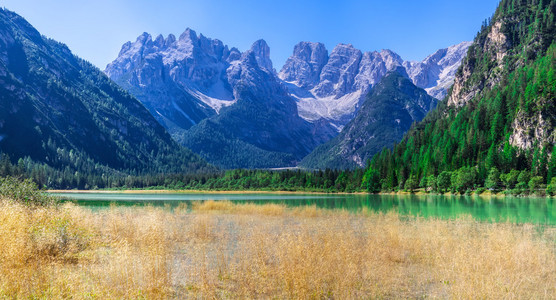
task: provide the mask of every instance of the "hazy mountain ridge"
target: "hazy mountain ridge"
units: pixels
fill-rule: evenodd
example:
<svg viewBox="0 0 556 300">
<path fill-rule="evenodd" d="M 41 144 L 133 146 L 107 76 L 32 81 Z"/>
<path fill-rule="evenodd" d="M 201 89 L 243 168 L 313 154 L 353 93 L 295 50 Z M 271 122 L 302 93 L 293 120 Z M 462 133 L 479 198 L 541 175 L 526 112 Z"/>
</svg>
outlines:
<svg viewBox="0 0 556 300">
<path fill-rule="evenodd" d="M 256 41 L 250 50 L 241 53 L 234 48 L 230 50 L 218 40 L 211 40 L 188 29 L 178 39 L 158 37 L 154 40 L 147 34 L 142 35 L 133 43 L 125 43 L 117 60 L 107 66 L 106 73 L 142 100 L 154 116 L 172 132 L 176 139 L 213 162 L 224 167 L 276 167 L 294 165 L 314 148 L 335 135 L 335 130 L 326 124 L 308 122 L 299 117 L 295 100 L 288 95 L 284 86 L 277 77 L 270 58 L 270 49 L 264 40 Z M 267 153 L 274 161 L 263 162 L 254 155 L 249 155 L 256 148 L 257 156 Z M 236 159 L 224 153 L 240 153 L 244 147 L 246 154 Z"/>
</svg>

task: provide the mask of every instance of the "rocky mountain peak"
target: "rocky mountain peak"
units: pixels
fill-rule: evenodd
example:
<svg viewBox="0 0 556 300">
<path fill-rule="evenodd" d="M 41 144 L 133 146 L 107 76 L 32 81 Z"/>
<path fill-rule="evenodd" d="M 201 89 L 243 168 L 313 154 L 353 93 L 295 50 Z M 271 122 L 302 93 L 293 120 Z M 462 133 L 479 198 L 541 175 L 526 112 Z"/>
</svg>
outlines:
<svg viewBox="0 0 556 300">
<path fill-rule="evenodd" d="M 261 39 L 253 43 L 253 44 L 250 50 L 254 53 L 257 62 L 259 66 L 260 67 L 267 70 L 271 72 L 274 72 L 272 62 L 270 58 L 270 48 L 266 42 L 265 40 Z"/>
<path fill-rule="evenodd" d="M 163 48 L 165 45 L 165 40 L 162 34 L 159 34 L 154 41 L 154 45 L 159 48 Z"/>
<path fill-rule="evenodd" d="M 322 69 L 328 61 L 328 51 L 322 43 L 301 42 L 294 46 L 293 54 L 286 62 L 279 74 L 279 77 L 283 80 L 289 82 L 294 82 L 298 85 L 304 88 L 312 88 L 319 82 Z"/>
<path fill-rule="evenodd" d="M 241 58 L 241 53 L 236 47 L 232 47 L 228 53 L 227 62 L 230 62 L 238 60 Z"/>
<path fill-rule="evenodd" d="M 144 44 L 150 41 L 152 41 L 152 37 L 149 33 L 145 32 L 144 32 L 139 36 L 138 37 L 136 41 Z"/>
<path fill-rule="evenodd" d="M 354 48 L 352 44 L 339 44 L 332 50 L 327 64 L 323 68 L 321 72 L 319 85 L 317 85 L 314 91 L 315 95 L 322 97 L 333 95 L 337 98 L 339 98 L 348 93 L 354 91 L 353 83 L 358 72 L 362 54 L 360 50 Z"/>
<path fill-rule="evenodd" d="M 462 43 L 441 49 L 430 55 L 420 62 L 404 62 L 404 66 L 407 70 L 409 76 L 415 85 L 424 89 L 432 96 L 440 100 L 445 98 L 448 90 L 453 84 L 456 72 L 466 54 L 472 42 L 462 42 Z"/>
<path fill-rule="evenodd" d="M 379 54 L 384 62 L 387 70 L 392 70 L 397 67 L 402 65 L 403 63 L 403 59 L 396 53 L 391 50 L 387 49 L 383 49 Z"/>
<path fill-rule="evenodd" d="M 179 40 L 179 41 L 184 42 L 189 42 L 194 43 L 196 42 L 198 38 L 196 32 L 193 30 L 189 28 L 185 28 L 187 29 L 180 35 Z"/>
<path fill-rule="evenodd" d="M 172 44 L 176 42 L 176 38 L 175 35 L 171 34 L 170 33 L 165 41 L 165 47 L 168 47 Z"/>
</svg>

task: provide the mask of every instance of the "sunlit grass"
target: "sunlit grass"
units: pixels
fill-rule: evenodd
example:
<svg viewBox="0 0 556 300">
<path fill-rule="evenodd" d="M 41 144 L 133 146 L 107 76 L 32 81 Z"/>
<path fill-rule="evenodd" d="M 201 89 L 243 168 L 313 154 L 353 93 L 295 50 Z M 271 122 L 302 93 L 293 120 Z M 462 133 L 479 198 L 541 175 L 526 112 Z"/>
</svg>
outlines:
<svg viewBox="0 0 556 300">
<path fill-rule="evenodd" d="M 467 218 L 449 221 L 402 217 L 394 213 L 380 214 L 364 211 L 355 214 L 342 211 L 321 210 L 314 206 L 293 208 L 275 204 L 260 205 L 210 201 L 196 203 L 189 209 L 183 207 L 173 210 L 146 207 L 126 208 L 115 207 L 95 212 L 72 205 L 57 207 L 30 207 L 4 200 L 0 205 L 0 298 L 186 298 L 332 298 L 343 299 L 366 298 L 553 298 L 556 294 L 556 234 L 553 227 L 540 231 L 532 225 L 493 224 L 483 223 Z"/>
</svg>

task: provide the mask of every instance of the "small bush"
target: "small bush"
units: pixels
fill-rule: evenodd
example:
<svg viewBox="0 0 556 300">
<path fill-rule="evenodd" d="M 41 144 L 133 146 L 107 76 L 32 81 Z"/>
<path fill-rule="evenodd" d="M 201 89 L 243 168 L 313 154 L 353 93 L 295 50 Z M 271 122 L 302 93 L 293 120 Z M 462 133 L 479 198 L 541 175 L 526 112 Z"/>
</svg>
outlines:
<svg viewBox="0 0 556 300">
<path fill-rule="evenodd" d="M 35 183 L 28 179 L 23 180 L 13 177 L 0 178 L 0 197 L 14 201 L 18 203 L 30 206 L 46 206 L 55 204 L 58 201 L 54 197 L 47 195 L 39 190 Z"/>
<path fill-rule="evenodd" d="M 556 177 L 553 177 L 548 185 L 546 189 L 546 193 L 551 196 L 552 196 L 556 195 Z"/>
</svg>

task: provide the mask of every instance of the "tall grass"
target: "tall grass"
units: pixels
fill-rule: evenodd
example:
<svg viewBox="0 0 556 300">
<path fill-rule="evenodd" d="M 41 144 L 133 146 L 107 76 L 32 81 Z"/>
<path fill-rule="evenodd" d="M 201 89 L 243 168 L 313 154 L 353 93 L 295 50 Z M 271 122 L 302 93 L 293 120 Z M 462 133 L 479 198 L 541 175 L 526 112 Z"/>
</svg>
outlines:
<svg viewBox="0 0 556 300">
<path fill-rule="evenodd" d="M 401 217 L 396 214 L 378 214 L 366 211 L 355 214 L 339 211 L 320 210 L 315 207 L 290 208 L 280 205 L 259 205 L 209 201 L 193 205 L 192 209 L 118 208 L 95 212 L 72 205 L 34 208 L 12 201 L 2 201 L 0 207 L 0 298 L 187 298 L 334 298 L 343 299 L 366 298 L 554 298 L 556 294 L 556 234 L 553 227 L 540 231 L 532 225 L 493 224 L 477 222 L 469 218 L 448 221 Z"/>
</svg>

